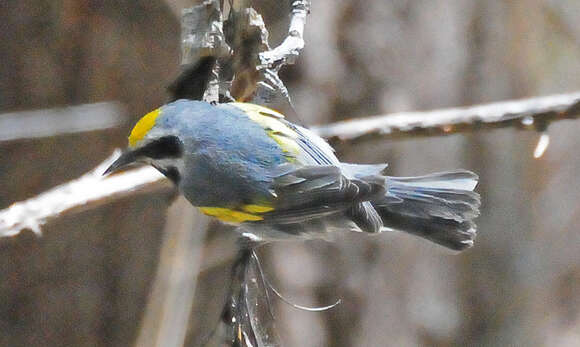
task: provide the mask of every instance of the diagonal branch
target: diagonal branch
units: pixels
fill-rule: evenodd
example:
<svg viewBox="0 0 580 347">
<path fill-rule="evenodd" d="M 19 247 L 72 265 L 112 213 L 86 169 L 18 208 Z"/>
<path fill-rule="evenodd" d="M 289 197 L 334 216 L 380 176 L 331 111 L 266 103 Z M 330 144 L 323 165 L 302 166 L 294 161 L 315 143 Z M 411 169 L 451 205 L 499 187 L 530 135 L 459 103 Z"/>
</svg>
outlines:
<svg viewBox="0 0 580 347">
<path fill-rule="evenodd" d="M 580 92 L 573 93 L 493 103 L 467 107 L 445 109 L 421 112 L 405 112 L 344 121 L 313 127 L 314 131 L 322 137 L 344 141 L 358 141 L 376 137 L 385 138 L 442 135 L 513 126 L 519 128 L 545 130 L 549 123 L 558 120 L 576 118 L 580 115 Z"/>
<path fill-rule="evenodd" d="M 101 176 L 106 169 L 121 153 L 117 150 L 114 154 L 94 169 L 79 178 L 51 189 L 33 198 L 20 202 L 15 203 L 0 212 L 0 237 L 13 236 L 26 229 L 31 230 L 37 234 L 41 234 L 41 226 L 54 218 L 66 213 L 72 213 L 101 206 L 110 203 L 128 195 L 161 189 L 171 189 L 169 183 L 154 169 L 149 166 L 107 177 Z"/>
<path fill-rule="evenodd" d="M 544 129 L 549 123 L 563 119 L 577 118 L 580 114 L 580 93 L 571 93 L 551 96 L 488 104 L 470 107 L 418 112 L 400 113 L 341 122 L 312 128 L 320 135 L 326 138 L 347 141 L 361 141 L 374 138 L 412 137 L 418 135 L 439 135 L 513 126 L 520 128 Z M 0 237 L 15 235 L 25 229 L 31 229 L 38 233 L 44 223 L 65 213 L 73 212 L 81 208 L 94 208 L 134 193 L 162 188 L 168 189 L 169 186 L 153 168 L 141 168 L 105 178 L 101 177 L 102 172 L 115 157 L 111 157 L 97 168 L 78 179 L 71 181 L 28 200 L 16 203 L 6 209 L 0 211 Z"/>
</svg>

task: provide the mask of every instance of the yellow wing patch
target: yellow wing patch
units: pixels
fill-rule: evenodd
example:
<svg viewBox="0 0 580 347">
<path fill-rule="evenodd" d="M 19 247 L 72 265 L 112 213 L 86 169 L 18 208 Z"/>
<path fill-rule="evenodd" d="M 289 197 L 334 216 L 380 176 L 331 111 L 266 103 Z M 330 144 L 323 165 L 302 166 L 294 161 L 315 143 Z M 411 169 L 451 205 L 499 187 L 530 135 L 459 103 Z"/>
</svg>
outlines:
<svg viewBox="0 0 580 347">
<path fill-rule="evenodd" d="M 269 206 L 258 205 L 252 204 L 248 204 L 250 205 L 246 205 L 242 206 L 242 209 L 247 212 L 252 213 L 266 213 L 274 210 L 274 208 Z"/>
<path fill-rule="evenodd" d="M 265 107 L 253 104 L 245 103 L 232 103 L 233 105 L 242 110 L 249 118 L 263 127 L 271 138 L 278 143 L 278 144 L 283 151 L 293 157 L 298 156 L 300 149 L 299 145 L 294 140 L 299 136 L 282 121 L 284 117 L 281 113 Z"/>
<path fill-rule="evenodd" d="M 298 144 L 293 139 L 283 135 L 281 135 L 275 132 L 267 131 L 268 135 L 278 144 L 283 151 L 289 155 L 294 158 L 298 155 L 300 148 Z"/>
<path fill-rule="evenodd" d="M 237 107 L 241 109 L 248 114 L 255 114 L 264 113 L 264 115 L 268 115 L 268 116 L 280 119 L 284 119 L 284 115 L 276 111 L 263 106 L 258 105 L 249 103 L 233 102 L 232 104 Z"/>
<path fill-rule="evenodd" d="M 129 137 L 129 145 L 132 147 L 136 145 L 136 143 L 143 139 L 147 133 L 151 130 L 155 124 L 156 120 L 160 114 L 160 108 L 152 111 L 147 114 L 140 119 L 133 128 Z"/>
<path fill-rule="evenodd" d="M 200 207 L 200 211 L 205 214 L 211 216 L 215 217 L 224 222 L 231 223 L 240 223 L 248 221 L 258 221 L 263 220 L 263 217 L 254 213 L 263 213 L 268 212 L 273 210 L 273 208 L 265 206 L 257 205 L 244 205 L 242 208 L 244 211 L 235 210 L 226 208 L 214 207 Z"/>
</svg>

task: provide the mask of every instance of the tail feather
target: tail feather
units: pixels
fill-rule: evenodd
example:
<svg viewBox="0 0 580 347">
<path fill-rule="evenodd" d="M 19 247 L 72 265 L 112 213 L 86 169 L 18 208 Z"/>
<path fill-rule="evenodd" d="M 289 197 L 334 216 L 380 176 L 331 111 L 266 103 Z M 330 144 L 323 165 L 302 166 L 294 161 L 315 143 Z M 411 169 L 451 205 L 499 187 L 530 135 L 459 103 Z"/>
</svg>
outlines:
<svg viewBox="0 0 580 347">
<path fill-rule="evenodd" d="M 455 250 L 462 250 L 473 245 L 476 234 L 476 227 L 473 221 L 479 214 L 480 198 L 473 190 L 477 184 L 479 178 L 474 173 L 464 170 L 459 171 L 438 173 L 417 177 L 387 177 L 387 193 L 384 199 L 372 204 L 381 216 L 385 227 L 410 233 Z"/>
<path fill-rule="evenodd" d="M 435 217 L 427 219 L 406 216 L 391 212 L 383 208 L 378 208 L 379 213 L 383 219 L 384 226 L 389 230 L 395 230 L 402 231 L 423 238 L 452 250 L 461 251 L 473 246 L 476 235 L 476 225 L 471 221 L 461 222 Z"/>
<path fill-rule="evenodd" d="M 458 170 L 454 171 L 450 171 L 428 174 L 429 175 L 410 177 L 387 177 L 395 182 L 399 182 L 409 187 L 413 186 L 423 188 L 429 188 L 434 189 L 438 188 L 443 189 L 449 189 L 471 191 L 475 188 L 478 182 L 478 175 L 472 172 L 465 170 Z"/>
</svg>

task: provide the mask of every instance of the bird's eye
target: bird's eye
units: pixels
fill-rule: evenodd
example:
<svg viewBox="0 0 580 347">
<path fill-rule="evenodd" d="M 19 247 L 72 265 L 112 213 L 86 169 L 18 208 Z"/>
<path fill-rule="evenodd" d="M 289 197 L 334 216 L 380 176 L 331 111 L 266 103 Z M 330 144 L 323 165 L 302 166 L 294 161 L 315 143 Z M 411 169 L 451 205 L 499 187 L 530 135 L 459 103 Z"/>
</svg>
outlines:
<svg viewBox="0 0 580 347">
<path fill-rule="evenodd" d="M 156 159 L 177 158 L 181 156 L 183 152 L 183 144 L 178 137 L 174 136 L 165 136 L 153 141 L 142 148 L 138 150 L 140 155 L 148 157 L 152 159 Z"/>
</svg>

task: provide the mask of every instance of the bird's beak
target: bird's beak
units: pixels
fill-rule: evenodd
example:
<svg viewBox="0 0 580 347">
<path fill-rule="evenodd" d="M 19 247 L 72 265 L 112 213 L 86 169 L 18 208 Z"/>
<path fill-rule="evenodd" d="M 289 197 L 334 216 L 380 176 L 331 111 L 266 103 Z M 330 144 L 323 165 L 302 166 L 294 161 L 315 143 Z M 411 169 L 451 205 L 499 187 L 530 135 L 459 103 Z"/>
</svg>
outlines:
<svg viewBox="0 0 580 347">
<path fill-rule="evenodd" d="M 116 171 L 128 165 L 133 163 L 137 161 L 137 156 L 134 151 L 132 151 L 128 150 L 121 154 L 121 156 L 112 163 L 102 175 L 106 175 Z"/>
</svg>

